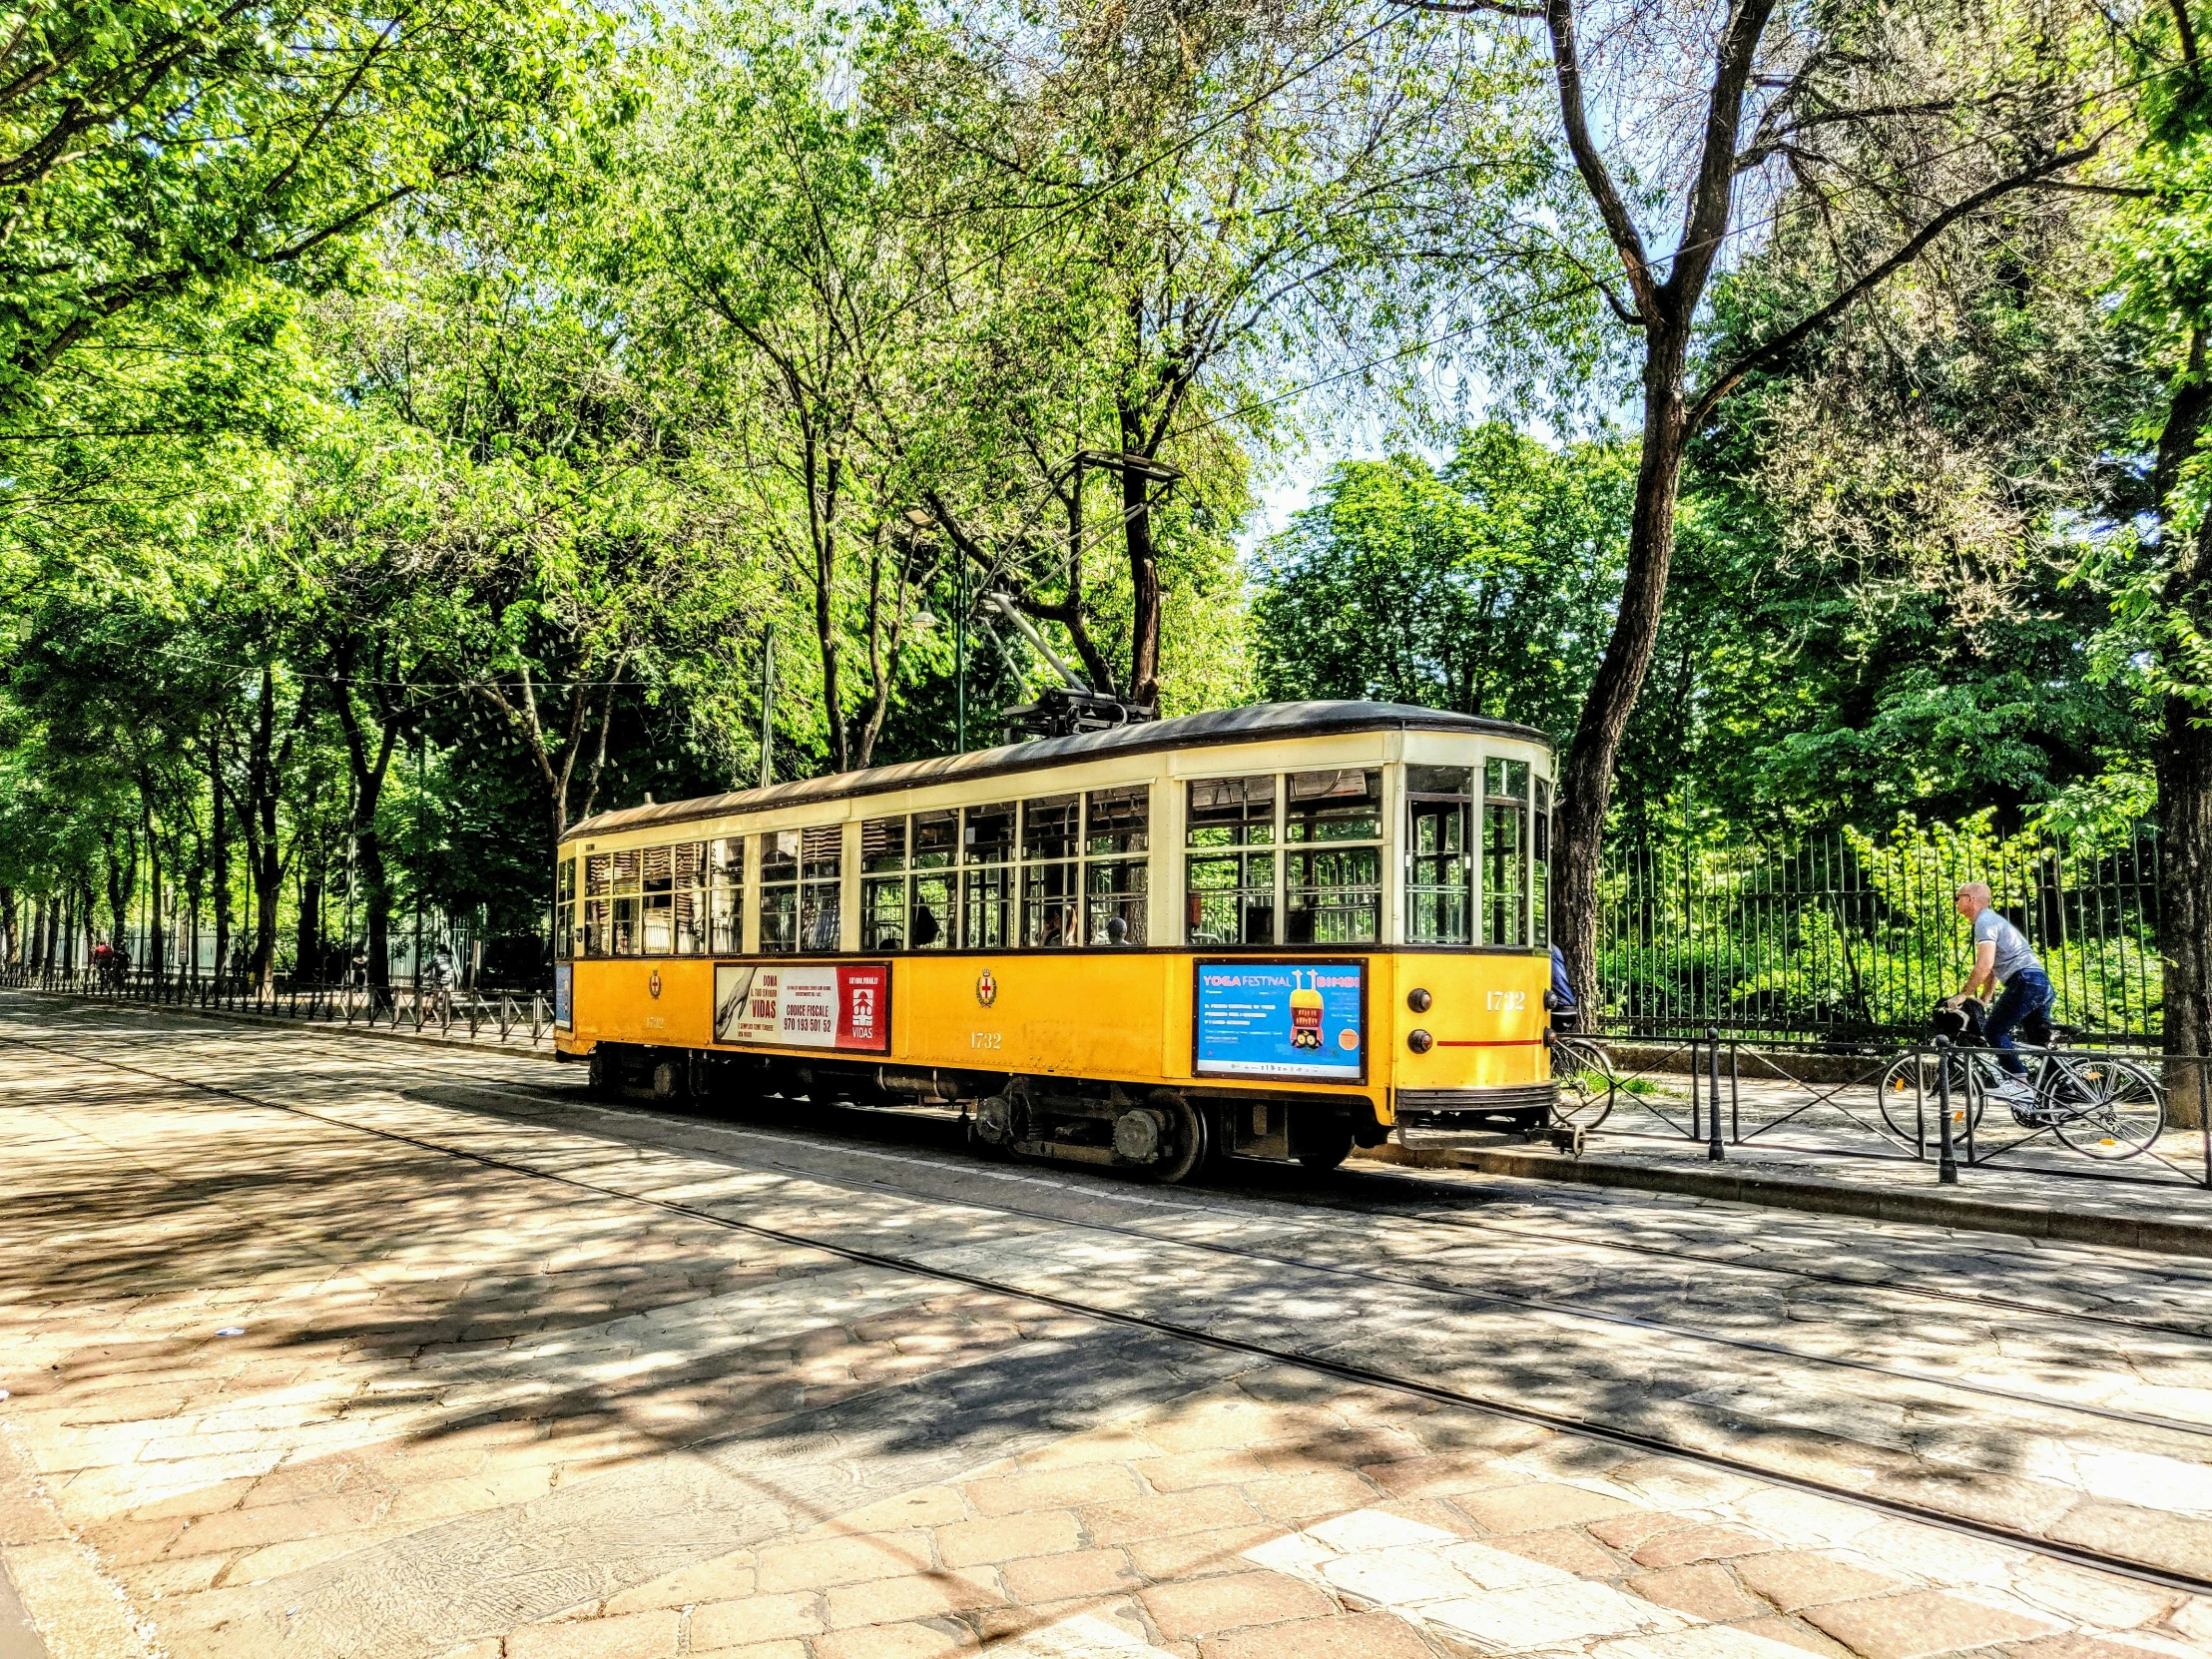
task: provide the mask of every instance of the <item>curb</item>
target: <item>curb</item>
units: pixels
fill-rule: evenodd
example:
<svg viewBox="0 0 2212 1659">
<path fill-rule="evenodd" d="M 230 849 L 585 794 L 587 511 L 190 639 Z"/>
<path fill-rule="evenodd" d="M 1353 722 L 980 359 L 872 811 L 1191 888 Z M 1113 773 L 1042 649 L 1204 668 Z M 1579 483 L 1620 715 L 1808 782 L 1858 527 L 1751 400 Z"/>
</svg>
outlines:
<svg viewBox="0 0 2212 1659">
<path fill-rule="evenodd" d="M 1514 1149 L 1463 1149 L 1408 1152 L 1387 1144 L 1360 1155 L 1414 1168 L 1453 1168 L 1558 1183 L 1657 1192 L 1798 1211 L 1963 1229 L 2052 1241 L 2141 1251 L 2167 1257 L 2212 1258 L 2212 1217 L 2204 1223 L 2105 1215 L 1914 1190 L 1885 1190 L 1803 1177 L 1629 1163 Z"/>
</svg>

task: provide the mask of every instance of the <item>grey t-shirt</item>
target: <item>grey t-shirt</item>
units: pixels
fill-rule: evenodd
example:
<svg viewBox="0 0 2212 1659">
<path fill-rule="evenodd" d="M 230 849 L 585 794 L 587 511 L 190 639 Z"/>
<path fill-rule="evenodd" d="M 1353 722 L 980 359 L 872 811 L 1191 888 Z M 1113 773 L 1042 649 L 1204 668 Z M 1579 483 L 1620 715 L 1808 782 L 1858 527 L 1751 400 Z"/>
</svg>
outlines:
<svg viewBox="0 0 2212 1659">
<path fill-rule="evenodd" d="M 1994 971 L 1997 978 L 2007 984 L 2021 971 L 2043 971 L 2041 963 L 2019 930 L 1993 908 L 1986 908 L 1974 918 L 1972 936 L 1975 945 L 1991 941 L 1994 945 Z"/>
</svg>

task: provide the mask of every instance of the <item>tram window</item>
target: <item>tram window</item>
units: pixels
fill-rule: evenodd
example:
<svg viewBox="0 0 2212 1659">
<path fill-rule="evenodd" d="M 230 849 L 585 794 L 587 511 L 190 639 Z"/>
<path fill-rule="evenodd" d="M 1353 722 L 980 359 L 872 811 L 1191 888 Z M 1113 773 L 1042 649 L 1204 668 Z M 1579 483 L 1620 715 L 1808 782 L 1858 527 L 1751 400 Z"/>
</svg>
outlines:
<svg viewBox="0 0 2212 1659">
<path fill-rule="evenodd" d="M 1147 861 L 1141 857 L 1092 860 L 1086 864 L 1086 893 L 1087 943 L 1093 946 L 1143 946 L 1147 941 Z"/>
<path fill-rule="evenodd" d="M 766 953 L 789 953 L 799 949 L 799 905 L 800 831 L 779 830 L 762 835 L 759 950 Z"/>
<path fill-rule="evenodd" d="M 631 956 L 639 953 L 639 918 L 643 856 L 641 848 L 618 849 L 612 856 L 611 880 L 613 903 L 610 953 L 617 956 Z"/>
<path fill-rule="evenodd" d="M 1022 808 L 1022 944 L 1034 947 L 1074 946 L 1082 942 L 1079 850 L 1081 797 L 1071 794 L 1028 801 Z"/>
<path fill-rule="evenodd" d="M 643 900 L 640 938 L 642 953 L 648 955 L 669 955 L 674 949 L 673 909 L 674 897 L 673 848 L 666 846 L 641 849 Z"/>
<path fill-rule="evenodd" d="M 1275 944 L 1275 893 L 1279 859 L 1276 853 L 1237 854 L 1225 851 L 1201 856 L 1198 850 L 1275 845 L 1278 779 L 1271 775 L 1193 781 L 1187 787 L 1186 845 L 1194 851 L 1186 862 L 1186 938 L 1190 944 Z"/>
<path fill-rule="evenodd" d="M 673 863 L 672 898 L 674 953 L 681 955 L 697 955 L 705 949 L 705 886 L 707 878 L 706 844 L 700 841 L 675 844 L 670 850 Z"/>
<path fill-rule="evenodd" d="M 1528 911 L 1525 869 L 1529 777 L 1528 763 L 1491 757 L 1484 768 L 1482 903 L 1484 919 L 1483 942 L 1490 945 L 1525 946 L 1528 942 Z"/>
<path fill-rule="evenodd" d="M 1372 845 L 1333 847 L 1289 853 L 1286 879 L 1287 943 L 1294 945 L 1364 943 L 1380 939 L 1381 895 L 1381 847 Z"/>
<path fill-rule="evenodd" d="M 865 821 L 861 829 L 861 868 L 864 873 L 895 872 L 905 869 L 907 823 L 903 816 Z"/>
<path fill-rule="evenodd" d="M 587 957 L 600 957 L 612 954 L 611 856 L 601 852 L 585 856 L 585 897 L 583 905 L 583 954 Z"/>
<path fill-rule="evenodd" d="M 1290 774 L 1286 792 L 1286 841 L 1312 849 L 1287 851 L 1285 879 L 1285 943 L 1293 945 L 1373 942 L 1381 938 L 1382 850 L 1380 844 L 1315 847 L 1314 843 L 1381 842 L 1381 772 L 1376 768 Z"/>
<path fill-rule="evenodd" d="M 741 835 L 708 841 L 708 946 L 714 954 L 734 954 L 743 950 L 743 901 L 745 842 Z"/>
<path fill-rule="evenodd" d="M 1240 845 L 1273 845 L 1275 838 L 1276 776 L 1260 776 L 1193 781 L 1188 787 L 1187 845 L 1195 848 Z"/>
<path fill-rule="evenodd" d="M 1275 879 L 1277 856 L 1273 853 L 1243 854 L 1192 855 L 1186 863 L 1187 929 L 1190 944 L 1275 944 Z"/>
<path fill-rule="evenodd" d="M 863 877 L 860 948 L 869 951 L 897 951 L 903 949 L 906 929 L 907 880 L 904 875 Z"/>
<path fill-rule="evenodd" d="M 1118 855 L 1145 852 L 1148 846 L 1149 786 L 1142 785 L 1089 792 L 1086 798 L 1086 849 L 1090 855 Z"/>
<path fill-rule="evenodd" d="M 1085 943 L 1091 946 L 1141 946 L 1148 942 L 1148 908 L 1149 785 L 1140 785 L 1088 792 L 1085 799 Z"/>
<path fill-rule="evenodd" d="M 914 872 L 908 919 L 908 948 L 948 950 L 956 944 L 958 911 L 956 877 L 952 872 L 959 844 L 959 815 L 955 809 L 939 809 L 912 815 L 909 844 L 909 863 Z"/>
<path fill-rule="evenodd" d="M 1471 818 L 1474 773 L 1468 768 L 1410 766 L 1406 767 L 1405 937 L 1409 943 L 1462 944 L 1472 943 L 1472 889 Z"/>
<path fill-rule="evenodd" d="M 840 912 L 842 825 L 805 829 L 801 833 L 800 948 L 808 952 L 833 952 L 840 947 Z"/>
<path fill-rule="evenodd" d="M 1535 803 L 1532 824 L 1532 875 L 1531 879 L 1532 937 L 1534 945 L 1540 948 L 1548 946 L 1549 861 L 1552 830 L 1551 815 L 1551 786 L 1540 778 L 1534 783 Z"/>
<path fill-rule="evenodd" d="M 1015 805 L 1009 803 L 967 808 L 963 812 L 962 928 L 961 947 L 968 949 L 1000 949 L 1014 942 L 1010 934 L 1012 887 L 1011 861 L 1014 847 Z"/>
<path fill-rule="evenodd" d="M 861 949 L 872 951 L 895 951 L 903 948 L 906 935 L 907 879 L 905 873 L 908 821 L 902 816 L 862 822 L 861 832 Z"/>
<path fill-rule="evenodd" d="M 954 862 L 959 840 L 958 813 L 953 809 L 941 809 L 913 815 L 910 848 L 911 866 L 916 869 L 947 867 Z"/>
<path fill-rule="evenodd" d="M 1022 805 L 1022 856 L 1025 861 L 1065 860 L 1078 856 L 1080 800 L 1075 794 L 1030 800 Z"/>
<path fill-rule="evenodd" d="M 913 874 L 909 930 L 910 948 L 947 950 L 953 947 L 956 915 L 956 876 L 949 870 L 918 870 Z"/>
<path fill-rule="evenodd" d="M 1080 865 L 1072 859 L 1023 865 L 1023 943 L 1035 947 L 1073 946 L 1081 943 L 1079 876 Z"/>
<path fill-rule="evenodd" d="M 1292 842 L 1381 840 L 1381 772 L 1373 768 L 1291 774 L 1288 781 L 1286 825 L 1286 838 Z"/>
<path fill-rule="evenodd" d="M 572 858 L 563 858 L 556 864 L 556 959 L 569 959 L 575 952 L 579 937 L 577 929 L 576 882 L 576 861 Z"/>
</svg>

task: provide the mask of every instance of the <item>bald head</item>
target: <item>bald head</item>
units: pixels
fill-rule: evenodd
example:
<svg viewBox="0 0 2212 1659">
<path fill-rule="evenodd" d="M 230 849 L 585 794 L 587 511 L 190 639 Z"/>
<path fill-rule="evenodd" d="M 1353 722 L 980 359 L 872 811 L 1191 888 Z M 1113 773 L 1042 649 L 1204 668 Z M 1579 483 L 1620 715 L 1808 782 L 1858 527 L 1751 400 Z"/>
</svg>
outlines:
<svg viewBox="0 0 2212 1659">
<path fill-rule="evenodd" d="M 1954 893 L 1954 908 L 1961 914 L 1970 919 L 1989 907 L 1992 902 L 1992 893 L 1988 883 L 1980 881 L 1970 881 L 1959 886 Z"/>
</svg>

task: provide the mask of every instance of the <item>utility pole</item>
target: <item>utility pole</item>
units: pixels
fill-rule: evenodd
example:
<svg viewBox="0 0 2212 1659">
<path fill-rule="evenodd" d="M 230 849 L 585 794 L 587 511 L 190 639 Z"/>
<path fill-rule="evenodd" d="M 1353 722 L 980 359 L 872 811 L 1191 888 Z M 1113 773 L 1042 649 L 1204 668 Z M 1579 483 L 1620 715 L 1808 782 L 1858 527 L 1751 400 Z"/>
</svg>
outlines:
<svg viewBox="0 0 2212 1659">
<path fill-rule="evenodd" d="M 761 694 L 761 710 L 759 787 L 766 790 L 772 783 L 772 767 L 775 643 L 773 626 L 765 630 Z"/>
</svg>

